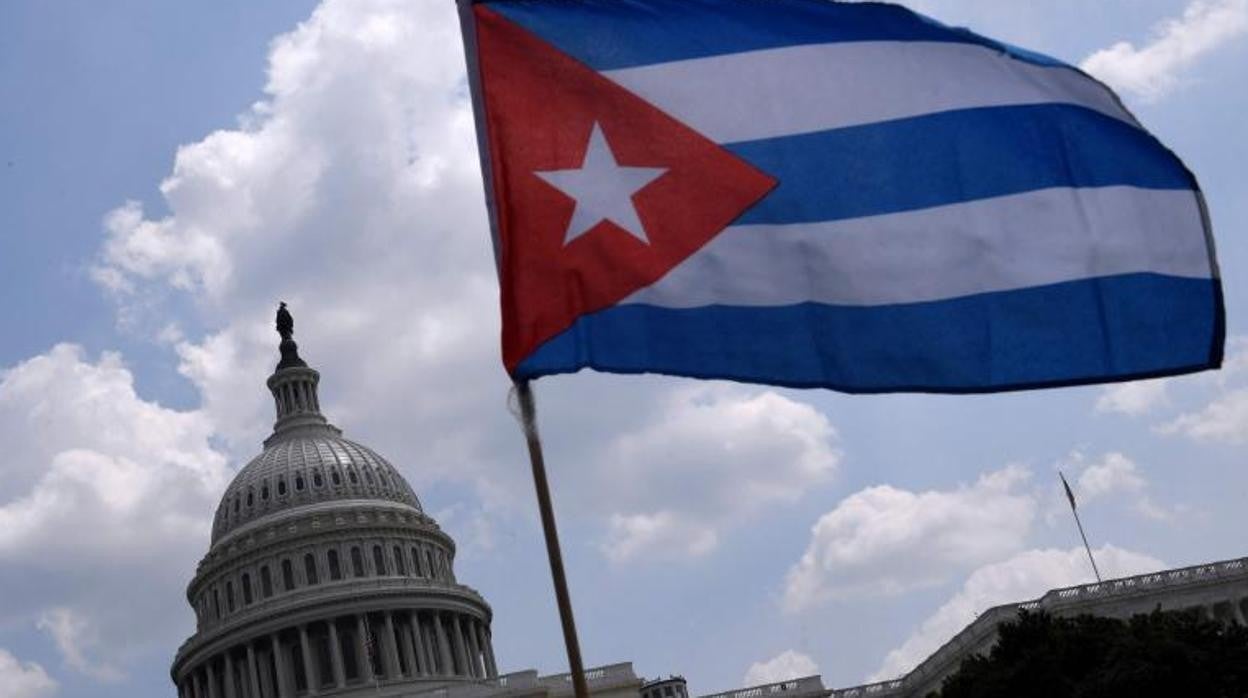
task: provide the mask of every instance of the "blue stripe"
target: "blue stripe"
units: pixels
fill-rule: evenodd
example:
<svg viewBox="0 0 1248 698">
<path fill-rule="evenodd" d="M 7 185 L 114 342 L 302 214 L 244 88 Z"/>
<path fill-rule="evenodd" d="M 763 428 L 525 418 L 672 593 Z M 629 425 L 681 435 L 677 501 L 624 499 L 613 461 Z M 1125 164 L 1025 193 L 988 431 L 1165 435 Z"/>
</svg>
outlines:
<svg viewBox="0 0 1248 698">
<path fill-rule="evenodd" d="M 1033 64 L 1070 67 L 1051 57 L 1011 46 L 960 28 L 952 28 L 900 6 L 886 3 L 836 3 L 825 0 L 492 0 L 485 4 L 594 69 L 606 70 L 732 53 L 805 44 L 862 41 L 928 41 L 965 43 L 986 46 Z"/>
<path fill-rule="evenodd" d="M 1046 104 L 951 111 L 880 123 L 727 145 L 727 149 L 779 180 L 777 188 L 737 220 L 737 224 L 775 224 L 834 220 L 923 208 L 1054 187 L 1093 187 L 1125 185 L 1157 189 L 1196 189 L 1196 183 L 1179 160 L 1150 134 L 1116 119 L 1073 105 Z"/>
<path fill-rule="evenodd" d="M 517 378 L 578 371 L 586 367 L 617 373 L 650 372 L 704 378 L 718 378 L 801 387 L 825 387 L 860 393 L 896 391 L 983 392 L 1183 373 L 1220 365 L 1224 323 L 1219 281 L 1134 273 L 927 303 L 872 307 L 846 307 L 811 304 L 777 307 L 710 307 L 678 310 L 639 305 L 620 305 L 580 318 L 572 328 L 544 344 L 517 367 Z"/>
</svg>

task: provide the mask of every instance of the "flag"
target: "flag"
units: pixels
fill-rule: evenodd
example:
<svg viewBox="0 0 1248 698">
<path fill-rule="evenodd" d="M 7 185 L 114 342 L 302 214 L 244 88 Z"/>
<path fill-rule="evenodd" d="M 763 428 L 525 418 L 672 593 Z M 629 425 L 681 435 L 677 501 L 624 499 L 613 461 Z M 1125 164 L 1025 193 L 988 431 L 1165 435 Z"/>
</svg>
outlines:
<svg viewBox="0 0 1248 698">
<path fill-rule="evenodd" d="M 1072 511 L 1076 511 L 1077 507 L 1075 498 L 1073 492 L 1070 487 L 1063 474 L 1059 470 L 1059 477 L 1063 485 L 1065 493 L 1072 509 Z"/>
<path fill-rule="evenodd" d="M 1204 203 L 1197 182 L 1181 161 L 1139 124 L 1109 89 L 1074 67 L 883 3 L 841 3 L 818 0 L 459 0 L 501 288 L 503 362 L 516 380 L 589 368 L 620 373 L 647 372 L 858 392 L 979 392 L 1121 380 L 1197 371 L 1221 365 L 1224 329 L 1222 294 Z"/>
</svg>

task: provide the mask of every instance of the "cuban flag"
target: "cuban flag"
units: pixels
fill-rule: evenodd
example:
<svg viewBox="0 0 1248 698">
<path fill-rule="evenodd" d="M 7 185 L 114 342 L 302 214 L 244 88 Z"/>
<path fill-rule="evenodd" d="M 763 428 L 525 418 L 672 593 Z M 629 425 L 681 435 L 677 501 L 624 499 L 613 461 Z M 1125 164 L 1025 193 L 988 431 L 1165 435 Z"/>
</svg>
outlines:
<svg viewBox="0 0 1248 698">
<path fill-rule="evenodd" d="M 1220 366 L 1224 331 L 1222 296 L 1207 215 L 1196 180 L 1178 158 L 1144 129 L 1106 86 L 1063 62 L 948 26 L 892 4 L 801 0 L 460 0 L 501 288 L 504 366 L 516 380 L 573 371 L 646 372 L 864 392 L 984 392 L 1178 374 Z"/>
</svg>

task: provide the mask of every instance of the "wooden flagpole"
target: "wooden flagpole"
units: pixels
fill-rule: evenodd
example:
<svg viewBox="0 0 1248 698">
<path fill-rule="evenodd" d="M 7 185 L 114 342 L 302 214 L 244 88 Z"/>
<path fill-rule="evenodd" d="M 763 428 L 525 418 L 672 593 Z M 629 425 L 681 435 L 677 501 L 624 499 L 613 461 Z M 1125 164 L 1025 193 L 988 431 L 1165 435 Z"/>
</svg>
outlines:
<svg viewBox="0 0 1248 698">
<path fill-rule="evenodd" d="M 542 447 L 537 427 L 535 404 L 530 382 L 526 379 L 514 383 L 520 409 L 520 417 L 528 448 L 543 531 L 570 668 L 574 691 L 576 698 L 588 698 L 588 691 L 558 537 L 545 468 Z"/>
</svg>

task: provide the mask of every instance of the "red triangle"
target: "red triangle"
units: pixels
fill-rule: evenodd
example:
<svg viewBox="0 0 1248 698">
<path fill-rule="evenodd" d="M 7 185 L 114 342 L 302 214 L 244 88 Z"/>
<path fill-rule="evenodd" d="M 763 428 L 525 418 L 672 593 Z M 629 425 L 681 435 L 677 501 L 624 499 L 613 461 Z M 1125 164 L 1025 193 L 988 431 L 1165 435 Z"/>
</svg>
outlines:
<svg viewBox="0 0 1248 698">
<path fill-rule="evenodd" d="M 504 363 L 510 372 L 538 346 L 570 327 L 579 316 L 609 307 L 639 289 L 652 284 L 710 240 L 775 186 L 775 180 L 665 113 L 483 5 L 476 5 L 477 33 L 500 243 Z M 581 168 L 594 123 L 599 123 L 620 166 L 667 168 L 667 172 L 633 195 L 633 202 L 650 243 L 646 244 L 607 220 L 564 246 L 564 240 L 576 202 L 538 177 L 534 172 Z"/>
</svg>

